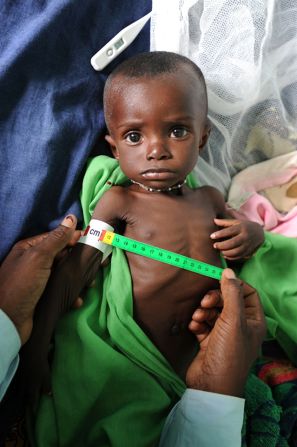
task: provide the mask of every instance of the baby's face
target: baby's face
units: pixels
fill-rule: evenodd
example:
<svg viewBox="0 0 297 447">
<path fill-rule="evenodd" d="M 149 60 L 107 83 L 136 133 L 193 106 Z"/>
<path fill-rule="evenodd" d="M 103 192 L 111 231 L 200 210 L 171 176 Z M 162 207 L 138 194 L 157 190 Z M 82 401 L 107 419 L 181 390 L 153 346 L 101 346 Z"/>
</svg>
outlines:
<svg viewBox="0 0 297 447">
<path fill-rule="evenodd" d="M 109 98 L 107 112 L 110 135 L 106 137 L 112 148 L 114 156 L 118 159 L 123 172 L 131 179 L 151 188 L 164 189 L 183 181 L 195 166 L 206 130 L 205 123 L 205 97 L 199 81 L 193 73 L 179 70 L 175 73 L 157 76 L 152 78 L 129 79 L 120 77 Z"/>
</svg>

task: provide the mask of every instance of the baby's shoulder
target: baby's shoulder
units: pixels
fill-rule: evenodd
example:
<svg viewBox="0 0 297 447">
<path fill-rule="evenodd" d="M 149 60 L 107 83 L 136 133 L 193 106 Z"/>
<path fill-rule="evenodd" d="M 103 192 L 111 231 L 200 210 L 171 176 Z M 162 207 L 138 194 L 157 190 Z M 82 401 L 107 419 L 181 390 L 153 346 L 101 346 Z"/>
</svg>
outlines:
<svg viewBox="0 0 297 447">
<path fill-rule="evenodd" d="M 219 190 L 214 187 L 206 185 L 198 188 L 194 190 L 194 193 L 200 196 L 200 200 L 207 200 L 207 202 L 212 204 L 218 211 L 225 208 L 225 200 L 223 195 Z"/>
<path fill-rule="evenodd" d="M 223 194 L 216 188 L 212 186 L 206 185 L 193 189 L 194 193 L 200 194 L 203 196 L 207 196 L 213 200 L 224 200 Z"/>
<path fill-rule="evenodd" d="M 122 201 L 126 199 L 127 195 L 127 188 L 126 188 L 123 186 L 111 186 L 108 190 L 104 192 L 104 193 L 100 199 L 100 202 L 108 201 L 112 200 L 113 201 Z"/>
<path fill-rule="evenodd" d="M 125 210 L 127 206 L 125 188 L 120 186 L 112 186 L 111 188 L 104 192 L 100 199 L 99 199 L 97 203 L 94 211 L 93 218 L 102 219 L 100 220 L 109 219 L 113 219 L 117 218 L 122 215 Z"/>
</svg>

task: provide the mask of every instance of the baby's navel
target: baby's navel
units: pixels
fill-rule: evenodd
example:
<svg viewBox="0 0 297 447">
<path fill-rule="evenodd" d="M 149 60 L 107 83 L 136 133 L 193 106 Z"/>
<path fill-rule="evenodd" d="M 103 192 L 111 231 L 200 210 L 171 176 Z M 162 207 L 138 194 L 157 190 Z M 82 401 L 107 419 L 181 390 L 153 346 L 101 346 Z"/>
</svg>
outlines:
<svg viewBox="0 0 297 447">
<path fill-rule="evenodd" d="M 171 327 L 170 332 L 171 335 L 179 335 L 181 331 L 180 326 L 178 323 L 174 323 Z"/>
</svg>

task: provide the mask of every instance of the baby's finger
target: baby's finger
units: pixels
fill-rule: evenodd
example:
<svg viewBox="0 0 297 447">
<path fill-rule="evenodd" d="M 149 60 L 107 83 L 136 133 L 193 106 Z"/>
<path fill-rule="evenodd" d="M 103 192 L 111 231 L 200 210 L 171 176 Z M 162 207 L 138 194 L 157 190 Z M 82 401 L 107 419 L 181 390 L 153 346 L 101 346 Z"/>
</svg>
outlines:
<svg viewBox="0 0 297 447">
<path fill-rule="evenodd" d="M 225 239 L 226 237 L 230 237 L 235 236 L 239 233 L 238 229 L 235 224 L 234 226 L 226 228 L 225 228 L 222 230 L 218 230 L 211 233 L 210 238 L 213 239 Z"/>
<path fill-rule="evenodd" d="M 220 250 L 220 251 L 225 250 L 229 250 L 236 249 L 241 246 L 243 242 L 241 236 L 239 235 L 236 236 L 229 239 L 222 241 L 213 243 L 214 248 Z"/>
<path fill-rule="evenodd" d="M 233 226 L 239 224 L 240 222 L 239 220 L 230 218 L 231 219 L 226 219 L 214 218 L 214 221 L 216 225 L 221 226 L 226 228 L 227 227 Z"/>
<path fill-rule="evenodd" d="M 246 255 L 246 251 L 245 247 L 241 246 L 231 250 L 223 250 L 222 249 L 221 254 L 225 259 L 232 260 L 245 259 L 249 259 L 249 256 Z"/>
</svg>

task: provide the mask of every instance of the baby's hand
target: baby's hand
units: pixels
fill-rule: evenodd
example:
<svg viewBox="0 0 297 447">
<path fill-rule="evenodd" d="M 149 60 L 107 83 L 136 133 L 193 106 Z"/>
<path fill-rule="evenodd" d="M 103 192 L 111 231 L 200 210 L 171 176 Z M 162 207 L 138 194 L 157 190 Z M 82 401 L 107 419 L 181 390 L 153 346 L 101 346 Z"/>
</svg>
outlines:
<svg viewBox="0 0 297 447">
<path fill-rule="evenodd" d="M 264 241 L 264 232 L 262 227 L 258 223 L 249 221 L 242 221 L 234 219 L 219 219 L 215 218 L 214 221 L 216 225 L 224 228 L 215 232 L 210 235 L 211 239 L 215 240 L 214 247 L 215 248 L 221 251 L 223 257 L 229 260 L 233 260 L 246 259 L 253 255 L 257 249 Z"/>
</svg>

